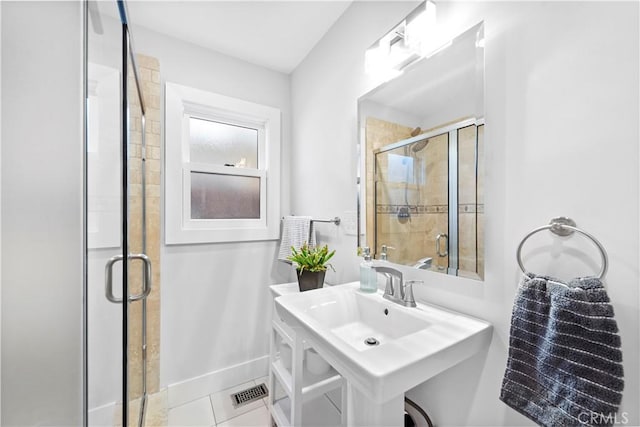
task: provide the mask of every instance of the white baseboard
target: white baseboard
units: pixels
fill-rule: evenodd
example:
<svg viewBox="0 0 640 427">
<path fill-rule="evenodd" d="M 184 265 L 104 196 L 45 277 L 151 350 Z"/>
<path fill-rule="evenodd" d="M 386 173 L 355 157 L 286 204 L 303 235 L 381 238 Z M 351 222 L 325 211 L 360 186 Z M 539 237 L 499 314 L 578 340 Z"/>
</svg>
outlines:
<svg viewBox="0 0 640 427">
<path fill-rule="evenodd" d="M 186 380 L 181 382 L 168 385 L 168 404 L 169 408 L 173 408 L 208 395 L 250 380 L 268 375 L 268 364 L 269 356 L 265 356 L 235 365 Z"/>
<path fill-rule="evenodd" d="M 269 356 L 265 356 L 215 371 L 177 383 L 172 384 L 167 387 L 168 407 L 173 408 L 217 392 L 254 379 L 268 375 L 268 364 Z M 100 426 L 113 426 L 116 404 L 112 402 L 89 410 L 89 426 L 95 427 Z"/>
</svg>

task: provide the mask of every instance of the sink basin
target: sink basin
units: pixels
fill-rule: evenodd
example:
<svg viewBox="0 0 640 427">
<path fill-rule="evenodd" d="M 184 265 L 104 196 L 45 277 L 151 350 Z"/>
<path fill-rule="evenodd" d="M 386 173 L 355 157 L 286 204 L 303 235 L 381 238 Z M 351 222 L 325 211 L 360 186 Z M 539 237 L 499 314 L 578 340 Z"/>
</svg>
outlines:
<svg viewBox="0 0 640 427">
<path fill-rule="evenodd" d="M 298 304 L 306 304 L 311 297 L 311 304 L 304 309 L 305 314 L 311 319 L 334 336 L 358 351 L 375 351 L 375 345 L 384 346 L 406 336 L 417 332 L 431 326 L 431 322 L 420 316 L 412 314 L 410 310 L 399 310 L 392 304 L 383 304 L 381 299 L 362 292 L 346 291 L 348 292 L 325 292 L 303 298 L 298 298 Z M 376 344 L 366 344 L 368 338 L 376 339 Z M 339 287 L 340 291 L 346 290 Z"/>
<path fill-rule="evenodd" d="M 408 308 L 384 299 L 381 292 L 369 294 L 359 291 L 359 284 L 356 282 L 337 286 L 281 296 L 275 299 L 277 313 L 282 319 L 306 340 L 361 394 L 375 404 L 382 404 L 403 395 L 408 390 L 462 361 L 488 346 L 491 334 L 491 325 L 475 318 L 431 305 L 419 304 L 414 308 Z M 371 345 L 364 342 L 368 338 L 373 338 L 377 343 Z"/>
</svg>

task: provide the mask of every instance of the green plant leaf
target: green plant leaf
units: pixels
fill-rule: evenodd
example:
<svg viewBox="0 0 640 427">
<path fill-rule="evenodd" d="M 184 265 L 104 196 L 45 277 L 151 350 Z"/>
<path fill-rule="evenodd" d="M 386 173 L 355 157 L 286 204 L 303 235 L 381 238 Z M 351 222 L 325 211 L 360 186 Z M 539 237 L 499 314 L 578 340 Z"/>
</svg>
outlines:
<svg viewBox="0 0 640 427">
<path fill-rule="evenodd" d="M 335 254 L 335 250 L 330 252 L 327 245 L 320 247 L 309 247 L 307 243 L 305 242 L 298 251 L 295 247 L 291 247 L 291 254 L 287 259 L 295 263 L 298 270 L 301 271 L 307 270 L 313 272 L 326 271 L 327 267 L 330 267 L 334 272 L 335 270 L 331 264 L 327 263 Z"/>
</svg>

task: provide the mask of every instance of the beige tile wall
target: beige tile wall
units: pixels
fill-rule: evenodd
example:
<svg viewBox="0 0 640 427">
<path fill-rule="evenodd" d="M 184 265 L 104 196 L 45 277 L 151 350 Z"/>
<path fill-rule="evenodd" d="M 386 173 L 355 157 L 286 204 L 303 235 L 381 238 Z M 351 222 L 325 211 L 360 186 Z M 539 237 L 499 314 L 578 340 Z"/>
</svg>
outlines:
<svg viewBox="0 0 640 427">
<path fill-rule="evenodd" d="M 374 118 L 368 118 L 366 124 L 367 153 L 366 162 L 367 213 L 366 230 L 369 244 L 373 245 L 374 229 L 377 237 L 374 253 L 379 255 L 382 244 L 394 248 L 389 250 L 389 260 L 396 263 L 409 264 L 426 257 L 433 257 L 435 266 L 439 265 L 443 268 L 448 267 L 448 257 L 438 257 L 436 253 L 435 238 L 439 233 L 448 233 L 448 138 L 446 134 L 430 138 L 428 144 L 422 149 L 416 152 L 400 148 L 389 152 L 414 157 L 414 169 L 426 171 L 423 182 L 405 184 L 404 182 L 387 182 L 388 164 L 388 156 L 382 153 L 374 158 L 373 151 L 384 146 L 410 137 L 412 128 Z M 405 205 L 404 193 L 405 187 L 410 208 L 410 218 L 397 218 L 397 209 L 399 205 Z M 374 161 L 378 172 L 378 186 L 374 185 Z"/>
<path fill-rule="evenodd" d="M 375 191 L 374 162 L 375 160 L 373 152 L 378 149 L 394 142 L 410 137 L 412 128 L 404 126 L 372 117 L 367 117 L 365 125 L 366 151 L 365 164 L 365 171 L 366 193 L 365 197 L 366 209 L 366 230 L 367 244 L 373 246 L 374 239 L 375 215 L 376 211 L 375 204 Z M 376 252 L 372 246 L 372 251 Z"/>
<path fill-rule="evenodd" d="M 476 127 L 472 125 L 458 130 L 458 199 L 459 203 L 458 216 L 458 269 L 474 273 L 477 269 L 476 247 L 477 243 L 477 214 L 476 203 L 477 191 L 476 168 Z"/>
<path fill-rule="evenodd" d="M 484 196 L 484 179 L 485 169 L 484 146 L 484 125 L 480 125 L 477 130 L 478 134 L 478 145 L 477 154 L 478 158 L 477 189 L 477 266 L 477 272 L 480 278 L 484 278 Z"/>
<path fill-rule="evenodd" d="M 436 237 L 440 234 L 448 234 L 448 145 L 448 134 L 443 134 L 429 138 L 426 146 L 417 152 L 409 151 L 417 159 L 417 163 L 422 170 L 426 171 L 425 181 L 419 185 L 418 199 L 414 202 L 419 206 L 424 206 L 427 212 L 420 212 L 411 218 L 412 222 L 416 224 L 414 233 L 420 238 L 407 254 L 407 261 L 413 262 L 426 257 L 433 257 L 433 266 L 437 268 L 448 268 L 448 256 L 442 257 L 438 256 L 436 250 Z"/>
<path fill-rule="evenodd" d="M 459 270 L 467 272 L 475 272 L 479 277 L 484 277 L 484 243 L 483 214 L 484 210 L 483 197 L 484 155 L 483 135 L 484 127 L 469 126 L 458 131 L 458 147 L 459 157 L 458 161 L 459 197 L 459 214 L 458 218 L 459 226 Z M 477 175 L 476 172 L 476 161 L 477 163 Z"/>
<path fill-rule="evenodd" d="M 421 194 L 418 203 L 424 205 L 448 205 L 448 177 L 449 173 L 448 160 L 448 134 L 442 134 L 429 139 L 426 147 L 414 154 L 426 165 L 426 183 L 420 186 Z M 447 229 L 442 232 L 446 233 Z"/>
<path fill-rule="evenodd" d="M 144 96 L 146 111 L 146 130 L 145 134 L 146 148 L 146 253 L 152 261 L 152 291 L 147 300 L 147 393 L 156 393 L 159 388 L 160 340 L 160 175 L 161 171 L 160 120 L 160 71 L 158 59 L 143 55 L 137 55 L 139 76 Z M 141 111 L 138 101 L 135 83 L 131 72 L 129 72 L 129 91 L 131 123 L 131 139 L 129 161 L 129 253 L 142 253 L 142 186 Z M 129 303 L 129 350 L 130 360 L 129 381 L 130 398 L 135 399 L 142 394 L 142 335 L 142 301 Z M 133 260 L 130 264 L 129 277 L 130 293 L 139 294 L 142 290 L 142 262 Z"/>
<path fill-rule="evenodd" d="M 458 130 L 458 199 L 460 205 L 471 204 L 476 204 L 476 127 L 473 125 Z"/>
</svg>

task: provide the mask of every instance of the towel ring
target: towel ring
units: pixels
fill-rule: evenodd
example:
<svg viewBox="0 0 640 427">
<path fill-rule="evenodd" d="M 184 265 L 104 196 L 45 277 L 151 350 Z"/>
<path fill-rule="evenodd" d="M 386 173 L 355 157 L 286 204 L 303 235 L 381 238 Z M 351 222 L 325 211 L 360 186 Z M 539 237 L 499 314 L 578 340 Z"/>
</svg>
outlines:
<svg viewBox="0 0 640 427">
<path fill-rule="evenodd" d="M 601 243 L 592 235 L 576 227 L 576 223 L 572 219 L 565 217 L 558 217 L 552 219 L 549 224 L 535 229 L 525 236 L 520 243 L 517 249 L 517 261 L 520 268 L 523 273 L 527 273 L 521 258 L 521 250 L 526 240 L 533 235 L 544 230 L 549 230 L 555 234 L 561 236 L 568 236 L 576 232 L 581 234 L 593 241 L 600 251 L 602 262 L 602 267 L 598 277 L 602 280 L 606 275 L 608 268 L 608 257 L 606 251 Z"/>
</svg>

